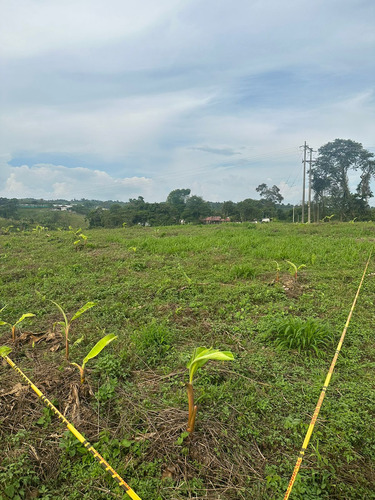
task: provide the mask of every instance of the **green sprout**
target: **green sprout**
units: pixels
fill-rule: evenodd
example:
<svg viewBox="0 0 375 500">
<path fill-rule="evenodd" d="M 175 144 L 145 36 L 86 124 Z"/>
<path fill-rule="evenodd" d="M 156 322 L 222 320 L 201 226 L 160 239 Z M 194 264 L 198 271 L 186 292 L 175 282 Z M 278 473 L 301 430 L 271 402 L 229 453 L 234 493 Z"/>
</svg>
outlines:
<svg viewBox="0 0 375 500">
<path fill-rule="evenodd" d="M 196 417 L 198 406 L 194 404 L 193 378 L 198 369 L 204 365 L 210 360 L 229 361 L 234 359 L 234 355 L 229 351 L 222 351 L 211 348 L 200 347 L 195 349 L 191 358 L 187 366 L 189 370 L 189 381 L 186 385 L 188 397 L 189 411 L 187 430 L 191 434 L 194 430 Z"/>
<path fill-rule="evenodd" d="M 87 241 L 88 237 L 82 233 L 81 233 L 77 235 L 78 239 L 74 241 L 74 243 L 76 250 L 81 249 L 87 244 Z"/>
<path fill-rule="evenodd" d="M 88 237 L 82 233 L 82 229 L 81 228 L 77 229 L 75 229 L 71 226 L 69 226 L 69 230 L 68 233 L 73 235 L 74 242 L 73 243 L 77 252 L 78 249 L 81 249 L 86 245 Z"/>
<path fill-rule="evenodd" d="M 275 262 L 276 266 L 276 280 L 274 281 L 279 282 L 279 276 L 281 268 L 278 262 L 276 261 L 272 261 Z"/>
<path fill-rule="evenodd" d="M 26 318 L 35 316 L 35 314 L 31 313 L 25 313 L 27 314 L 23 314 L 13 325 L 7 322 L 3 321 L 0 320 L 0 326 L 7 325 L 11 327 L 12 331 L 12 338 L 13 344 L 15 341 L 15 334 L 16 326 L 20 323 Z M 4 309 L 3 307 L 0 311 L 0 312 Z"/>
<path fill-rule="evenodd" d="M 301 265 L 297 267 L 295 264 L 287 260 L 287 261 L 290 266 L 290 274 L 294 277 L 296 281 L 298 277 L 298 271 L 306 266 L 305 264 L 301 264 Z"/>
<path fill-rule="evenodd" d="M 322 222 L 330 222 L 331 220 L 335 215 L 336 214 L 332 214 L 328 216 L 327 214 L 321 221 Z"/>
<path fill-rule="evenodd" d="M 1 234 L 5 235 L 9 235 L 10 233 L 11 228 L 15 227 L 12 225 L 8 225 L 10 226 L 1 227 Z"/>
<path fill-rule="evenodd" d="M 85 383 L 85 366 L 88 361 L 93 358 L 100 354 L 101 351 L 111 342 L 117 338 L 117 336 L 113 334 L 109 334 L 100 340 L 97 343 L 90 351 L 83 360 L 82 365 L 72 362 L 71 364 L 78 368 L 80 372 L 81 384 Z"/>
<path fill-rule="evenodd" d="M 59 310 L 63 314 L 64 321 L 60 321 L 55 323 L 60 325 L 64 329 L 66 344 L 66 359 L 69 360 L 69 332 L 71 323 L 84 313 L 86 311 L 96 305 L 94 302 L 88 302 L 77 311 L 72 317 L 69 321 L 62 307 L 57 303 L 51 300 L 51 301 Z"/>
</svg>

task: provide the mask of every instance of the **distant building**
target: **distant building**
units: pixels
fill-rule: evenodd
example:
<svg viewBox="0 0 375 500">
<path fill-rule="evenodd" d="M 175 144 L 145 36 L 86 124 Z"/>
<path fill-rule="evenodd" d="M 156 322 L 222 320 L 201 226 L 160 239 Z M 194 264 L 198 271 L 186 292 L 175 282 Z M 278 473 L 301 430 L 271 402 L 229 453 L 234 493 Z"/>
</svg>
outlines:
<svg viewBox="0 0 375 500">
<path fill-rule="evenodd" d="M 202 223 L 207 224 L 219 224 L 225 222 L 230 222 L 230 218 L 229 217 L 225 218 L 224 219 L 219 216 L 209 216 L 202 220 Z"/>
<path fill-rule="evenodd" d="M 54 210 L 63 211 L 67 211 L 72 209 L 73 207 L 73 205 L 62 205 L 54 204 L 53 207 Z"/>
</svg>

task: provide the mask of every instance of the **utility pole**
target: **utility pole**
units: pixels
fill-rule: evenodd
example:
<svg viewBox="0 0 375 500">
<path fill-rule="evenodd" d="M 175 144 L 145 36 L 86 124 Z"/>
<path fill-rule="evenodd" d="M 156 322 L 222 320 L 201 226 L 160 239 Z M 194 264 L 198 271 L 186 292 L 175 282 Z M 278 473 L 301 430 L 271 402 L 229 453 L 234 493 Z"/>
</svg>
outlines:
<svg viewBox="0 0 375 500">
<path fill-rule="evenodd" d="M 312 167 L 312 158 L 313 148 L 306 147 L 309 149 L 310 155 L 309 165 L 310 163 L 309 171 L 309 179 L 308 198 L 308 223 L 312 222 L 311 221 L 311 187 Z"/>
<path fill-rule="evenodd" d="M 305 201 L 305 192 L 306 186 L 305 188 L 306 180 L 306 154 L 308 146 L 307 145 L 305 140 L 303 147 L 304 149 L 303 169 L 303 182 L 302 201 L 302 218 L 301 222 L 304 223 Z"/>
</svg>

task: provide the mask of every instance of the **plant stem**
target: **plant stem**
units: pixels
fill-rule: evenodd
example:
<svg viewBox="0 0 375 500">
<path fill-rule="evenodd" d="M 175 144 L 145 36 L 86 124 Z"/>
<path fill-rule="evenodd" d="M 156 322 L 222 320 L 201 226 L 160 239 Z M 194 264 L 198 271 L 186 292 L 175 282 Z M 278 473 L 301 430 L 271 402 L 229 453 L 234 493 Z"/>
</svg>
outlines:
<svg viewBox="0 0 375 500">
<path fill-rule="evenodd" d="M 66 345 L 66 360 L 69 360 L 69 341 L 68 337 L 69 333 L 69 326 L 71 325 L 67 325 L 65 329 Z"/>
<path fill-rule="evenodd" d="M 191 433 L 194 431 L 196 415 L 198 407 L 197 405 L 194 405 L 194 396 L 193 387 L 191 383 L 187 383 L 186 386 L 188 396 L 189 412 L 187 430 L 187 432 Z"/>
<path fill-rule="evenodd" d="M 15 342 L 15 326 L 16 325 L 12 326 L 12 340 L 14 344 Z"/>
</svg>

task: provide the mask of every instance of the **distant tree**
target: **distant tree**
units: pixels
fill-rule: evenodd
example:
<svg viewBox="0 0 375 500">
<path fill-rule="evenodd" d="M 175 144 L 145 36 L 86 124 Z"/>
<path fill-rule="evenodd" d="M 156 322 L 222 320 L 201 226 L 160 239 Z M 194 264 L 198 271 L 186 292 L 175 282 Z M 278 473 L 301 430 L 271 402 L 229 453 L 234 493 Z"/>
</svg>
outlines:
<svg viewBox="0 0 375 500">
<path fill-rule="evenodd" d="M 208 202 L 204 201 L 202 197 L 196 196 L 192 196 L 187 199 L 185 207 L 182 213 L 182 218 L 188 222 L 199 223 L 201 219 L 211 215 L 211 210 Z"/>
<path fill-rule="evenodd" d="M 191 191 L 190 189 L 177 189 L 170 192 L 167 198 L 166 203 L 174 207 L 177 211 L 177 219 L 181 218 L 187 202 L 189 198 Z M 178 220 L 175 221 L 178 222 Z"/>
<path fill-rule="evenodd" d="M 331 206 L 340 216 L 341 220 L 344 218 L 352 218 L 353 215 L 360 206 L 362 211 L 372 193 L 370 187 L 370 181 L 375 172 L 375 168 L 374 155 L 363 148 L 362 144 L 356 142 L 351 140 L 337 139 L 335 141 L 327 143 L 318 150 L 318 156 L 312 171 L 313 180 L 312 187 L 315 193 L 315 197 L 320 200 L 325 196 L 330 198 L 329 202 Z M 360 181 L 357 187 L 357 194 L 353 195 L 350 191 L 349 182 L 349 171 L 361 171 Z M 362 203 L 357 203 L 358 199 Z"/>
<path fill-rule="evenodd" d="M 17 199 L 14 199 L 0 198 L 0 217 L 7 218 L 14 218 L 17 216 L 17 212 L 19 204 Z"/>
<path fill-rule="evenodd" d="M 279 204 L 283 201 L 283 197 L 280 193 L 280 189 L 275 185 L 270 188 L 265 183 L 261 183 L 256 189 L 257 192 L 259 192 L 261 197 L 267 201 L 271 203 L 274 203 Z"/>
<path fill-rule="evenodd" d="M 240 212 L 237 204 L 232 201 L 225 201 L 222 206 L 222 217 L 227 218 L 225 217 L 230 217 L 231 219 L 232 220 L 236 220 L 234 221 L 240 220 Z"/>
<path fill-rule="evenodd" d="M 236 204 L 240 215 L 240 219 L 242 222 L 256 220 L 262 217 L 263 213 L 263 209 L 260 202 L 257 200 L 250 199 L 246 199 Z"/>
</svg>

